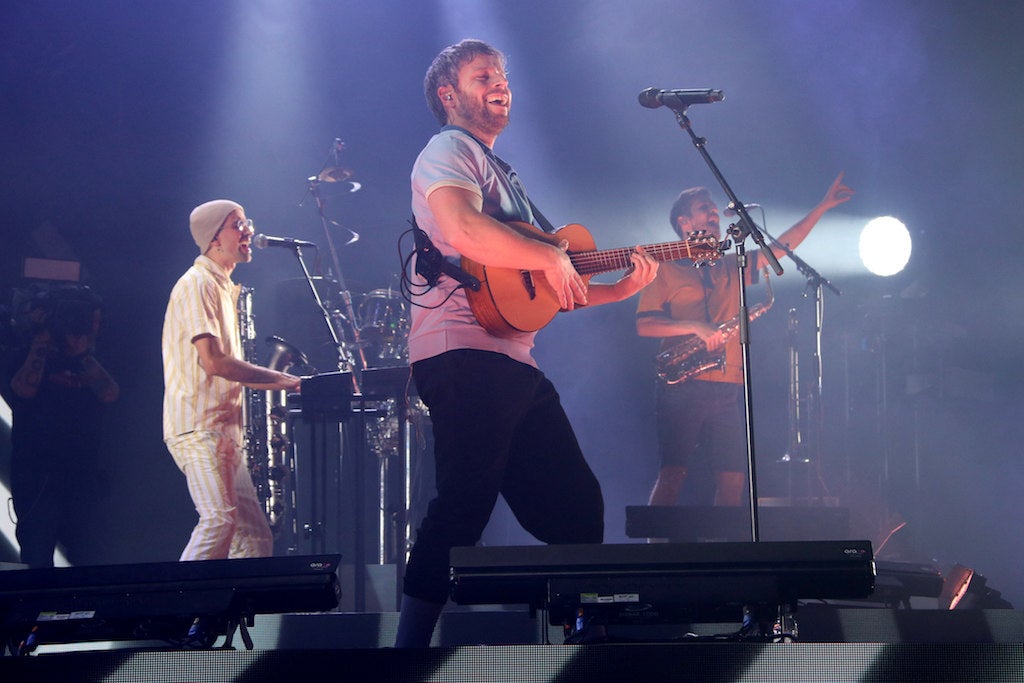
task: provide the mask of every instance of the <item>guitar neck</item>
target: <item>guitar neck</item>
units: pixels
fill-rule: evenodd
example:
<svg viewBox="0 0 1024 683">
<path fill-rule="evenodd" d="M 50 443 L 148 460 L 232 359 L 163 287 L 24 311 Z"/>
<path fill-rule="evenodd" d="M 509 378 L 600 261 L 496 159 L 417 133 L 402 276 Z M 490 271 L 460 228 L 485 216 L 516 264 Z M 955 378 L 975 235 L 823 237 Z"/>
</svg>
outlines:
<svg viewBox="0 0 1024 683">
<path fill-rule="evenodd" d="M 672 261 L 686 259 L 701 262 L 714 260 L 720 255 L 717 248 L 717 239 L 710 237 L 647 245 L 641 247 L 658 262 Z M 631 246 L 612 249 L 575 252 L 570 254 L 570 259 L 578 272 L 582 275 L 592 275 L 626 269 L 631 266 L 630 256 L 634 250 Z"/>
</svg>

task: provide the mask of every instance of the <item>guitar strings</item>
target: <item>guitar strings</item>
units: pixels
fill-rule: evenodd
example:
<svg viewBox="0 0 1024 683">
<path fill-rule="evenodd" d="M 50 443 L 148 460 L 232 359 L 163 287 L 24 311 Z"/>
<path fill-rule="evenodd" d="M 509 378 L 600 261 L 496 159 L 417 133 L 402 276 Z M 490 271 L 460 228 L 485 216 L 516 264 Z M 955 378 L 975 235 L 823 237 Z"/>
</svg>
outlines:
<svg viewBox="0 0 1024 683">
<path fill-rule="evenodd" d="M 701 261 L 718 258 L 717 240 L 708 238 L 699 240 L 684 241 L 647 245 L 642 247 L 658 261 L 677 260 L 685 258 Z M 630 267 L 630 256 L 633 252 L 633 247 L 615 249 L 570 253 L 570 259 L 580 273 L 589 274 L 624 269 Z"/>
</svg>

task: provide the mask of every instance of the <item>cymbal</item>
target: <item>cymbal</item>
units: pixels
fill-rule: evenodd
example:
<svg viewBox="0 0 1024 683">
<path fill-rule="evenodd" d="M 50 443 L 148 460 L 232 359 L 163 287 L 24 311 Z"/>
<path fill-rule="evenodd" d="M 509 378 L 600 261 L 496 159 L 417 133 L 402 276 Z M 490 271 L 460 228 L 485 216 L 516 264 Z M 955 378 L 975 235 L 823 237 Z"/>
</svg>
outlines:
<svg viewBox="0 0 1024 683">
<path fill-rule="evenodd" d="M 315 176 L 316 180 L 327 183 L 342 182 L 351 178 L 354 174 L 352 170 L 342 167 L 333 166 L 326 167 Z"/>
</svg>

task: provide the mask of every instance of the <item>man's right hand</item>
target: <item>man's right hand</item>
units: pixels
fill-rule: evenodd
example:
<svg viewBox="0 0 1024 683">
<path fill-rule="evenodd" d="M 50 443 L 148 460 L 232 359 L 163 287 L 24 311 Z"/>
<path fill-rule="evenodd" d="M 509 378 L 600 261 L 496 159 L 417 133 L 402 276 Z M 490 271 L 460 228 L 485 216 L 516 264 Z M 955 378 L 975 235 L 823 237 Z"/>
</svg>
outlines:
<svg viewBox="0 0 1024 683">
<path fill-rule="evenodd" d="M 281 373 L 282 377 L 281 381 L 282 389 L 291 392 L 300 392 L 302 379 L 303 378 L 286 373 Z"/>
<path fill-rule="evenodd" d="M 545 278 L 556 294 L 560 307 L 567 311 L 573 310 L 576 305 L 587 305 L 587 286 L 582 277 L 576 270 L 567 253 L 569 244 L 567 240 L 563 240 L 556 247 L 560 252 L 555 256 L 555 262 L 543 271 Z"/>
<path fill-rule="evenodd" d="M 698 335 L 709 351 L 714 351 L 720 348 L 724 345 L 727 336 L 717 326 L 707 323 L 703 323 L 694 327 L 694 334 Z"/>
</svg>

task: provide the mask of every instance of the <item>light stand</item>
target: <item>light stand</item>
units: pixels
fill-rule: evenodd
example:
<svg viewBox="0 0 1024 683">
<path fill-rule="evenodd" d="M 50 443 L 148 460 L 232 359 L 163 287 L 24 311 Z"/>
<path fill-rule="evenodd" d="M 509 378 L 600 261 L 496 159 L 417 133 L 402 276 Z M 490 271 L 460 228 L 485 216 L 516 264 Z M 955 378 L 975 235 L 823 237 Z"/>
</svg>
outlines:
<svg viewBox="0 0 1024 683">
<path fill-rule="evenodd" d="M 813 290 L 814 316 L 813 388 L 808 401 L 808 423 L 815 427 L 812 441 L 814 453 L 813 463 L 822 497 L 828 493 L 822 469 L 823 414 L 822 405 L 823 374 L 822 351 L 822 338 L 824 307 L 823 288 L 828 288 L 837 295 L 841 295 L 840 290 L 805 261 L 794 253 L 788 246 L 765 232 L 770 241 L 796 264 L 798 270 L 806 279 L 804 294 L 806 299 Z M 791 310 L 790 324 L 791 362 L 791 440 L 790 449 L 787 453 L 790 465 L 795 461 L 807 461 L 802 438 L 799 408 L 801 400 L 801 389 L 799 385 L 799 354 L 797 350 L 795 310 Z M 807 491 L 809 499 L 812 492 Z"/>
</svg>

